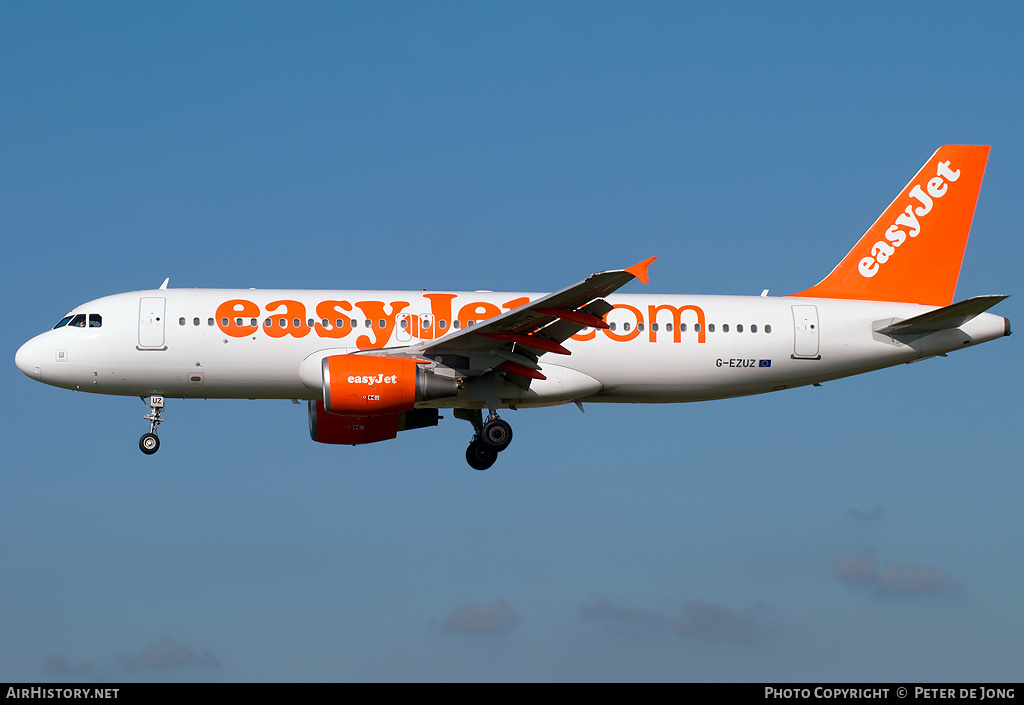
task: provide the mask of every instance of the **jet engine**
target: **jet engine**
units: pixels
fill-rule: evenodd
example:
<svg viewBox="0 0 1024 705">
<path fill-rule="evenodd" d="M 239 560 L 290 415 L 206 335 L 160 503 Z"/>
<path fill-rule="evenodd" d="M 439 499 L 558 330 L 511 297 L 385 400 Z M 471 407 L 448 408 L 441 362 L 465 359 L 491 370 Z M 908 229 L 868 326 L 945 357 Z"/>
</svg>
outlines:
<svg viewBox="0 0 1024 705">
<path fill-rule="evenodd" d="M 439 417 L 438 409 L 422 409 L 370 417 L 339 416 L 327 413 L 323 400 L 309 401 L 309 426 L 312 440 L 322 443 L 359 445 L 393 439 L 401 431 L 437 425 Z"/>
<path fill-rule="evenodd" d="M 368 418 L 412 410 L 416 402 L 428 401 L 456 395 L 458 390 L 457 380 L 437 375 L 424 369 L 424 365 L 414 360 L 403 358 L 351 355 L 336 355 L 323 358 L 322 364 L 325 411 L 330 414 Z"/>
</svg>

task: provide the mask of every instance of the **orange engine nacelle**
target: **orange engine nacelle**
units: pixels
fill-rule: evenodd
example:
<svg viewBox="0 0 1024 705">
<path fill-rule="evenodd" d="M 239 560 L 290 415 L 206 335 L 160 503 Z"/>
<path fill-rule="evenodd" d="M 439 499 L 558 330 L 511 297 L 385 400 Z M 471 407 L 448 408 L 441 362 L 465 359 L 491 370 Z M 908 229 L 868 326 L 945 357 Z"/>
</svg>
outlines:
<svg viewBox="0 0 1024 705">
<path fill-rule="evenodd" d="M 423 409 L 371 417 L 340 416 L 327 413 L 323 400 L 309 401 L 309 427 L 312 440 L 327 444 L 340 444 L 359 445 L 393 439 L 401 431 L 438 425 L 439 416 L 438 409 Z"/>
<path fill-rule="evenodd" d="M 436 375 L 423 369 L 423 365 L 411 359 L 353 355 L 337 355 L 324 358 L 322 365 L 325 412 L 330 414 L 365 418 L 392 415 L 413 409 L 416 402 L 426 401 L 456 395 L 458 387 L 455 379 Z"/>
<path fill-rule="evenodd" d="M 326 413 L 323 400 L 309 401 L 309 413 L 310 435 L 313 440 L 321 443 L 358 445 L 393 439 L 398 434 L 398 413 L 368 418 L 342 417 Z"/>
</svg>

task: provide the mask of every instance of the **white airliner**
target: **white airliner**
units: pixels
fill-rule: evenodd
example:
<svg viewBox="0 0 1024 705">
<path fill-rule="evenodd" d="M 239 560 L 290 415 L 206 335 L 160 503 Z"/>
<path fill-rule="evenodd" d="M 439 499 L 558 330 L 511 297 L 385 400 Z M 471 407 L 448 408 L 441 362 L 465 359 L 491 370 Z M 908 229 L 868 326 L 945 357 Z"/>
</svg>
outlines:
<svg viewBox="0 0 1024 705">
<path fill-rule="evenodd" d="M 150 429 L 139 441 L 143 453 L 156 453 L 165 398 L 254 398 L 308 400 L 310 434 L 316 442 L 357 445 L 391 439 L 400 431 L 436 425 L 442 408 L 471 423 L 475 432 L 465 455 L 473 469 L 488 469 L 513 438 L 511 428 L 497 410 L 577 403 L 661 403 L 699 401 L 785 390 L 940 355 L 1010 334 L 1009 320 L 986 311 L 1006 296 L 979 296 L 952 303 L 990 147 L 951 144 L 938 150 L 824 281 L 802 292 L 782 297 L 611 295 L 636 277 L 646 284 L 651 258 L 627 269 L 602 272 L 555 293 L 166 289 L 117 294 L 83 304 L 17 350 L 16 365 L 29 377 L 54 386 L 95 393 L 140 396 L 149 408 Z"/>
</svg>

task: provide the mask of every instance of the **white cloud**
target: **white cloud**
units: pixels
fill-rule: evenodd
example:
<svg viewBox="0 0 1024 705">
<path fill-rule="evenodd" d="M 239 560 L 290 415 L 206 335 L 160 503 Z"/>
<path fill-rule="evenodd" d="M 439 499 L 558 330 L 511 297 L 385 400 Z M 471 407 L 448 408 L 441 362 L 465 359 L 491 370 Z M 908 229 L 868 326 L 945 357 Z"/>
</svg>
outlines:
<svg viewBox="0 0 1024 705">
<path fill-rule="evenodd" d="M 68 676 L 81 676 L 89 674 L 92 669 L 92 664 L 75 664 L 71 662 L 62 655 L 54 654 L 49 657 L 44 663 L 42 669 L 43 673 L 47 675 Z"/>
<path fill-rule="evenodd" d="M 953 589 L 955 583 L 947 572 L 937 568 L 910 563 L 906 564 L 890 561 L 881 564 L 874 547 L 869 547 L 861 551 L 848 555 L 837 562 L 833 572 L 835 578 L 847 584 L 872 589 L 881 595 L 908 596 L 943 593 Z"/>
<path fill-rule="evenodd" d="M 507 632 L 523 620 L 513 607 L 500 598 L 496 598 L 489 604 L 469 604 L 455 607 L 442 623 L 442 629 L 446 632 L 485 634 L 497 634 Z"/>
<path fill-rule="evenodd" d="M 878 520 L 884 517 L 884 512 L 882 507 L 876 504 L 870 510 L 865 511 L 855 508 L 847 509 L 846 514 L 848 517 L 858 521 L 869 521 Z"/>
<path fill-rule="evenodd" d="M 704 640 L 721 640 L 745 642 L 753 640 L 759 631 L 758 625 L 754 618 L 757 607 L 739 610 L 706 600 L 687 600 L 680 609 L 646 610 L 621 605 L 606 599 L 600 599 L 581 608 L 581 617 L 586 620 L 596 620 L 623 627 L 658 629 L 670 629 L 679 636 Z"/>
<path fill-rule="evenodd" d="M 139 656 L 123 655 L 119 658 L 122 666 L 131 671 L 186 668 L 184 667 L 222 667 L 220 662 L 209 650 L 204 650 L 197 654 L 187 647 L 179 644 L 167 637 L 163 637 L 156 643 L 145 650 Z"/>
<path fill-rule="evenodd" d="M 710 640 L 718 639 L 743 642 L 752 640 L 755 633 L 755 625 L 749 614 L 722 605 L 701 600 L 691 600 L 685 605 L 684 614 L 672 622 L 673 629 L 682 636 Z"/>
</svg>

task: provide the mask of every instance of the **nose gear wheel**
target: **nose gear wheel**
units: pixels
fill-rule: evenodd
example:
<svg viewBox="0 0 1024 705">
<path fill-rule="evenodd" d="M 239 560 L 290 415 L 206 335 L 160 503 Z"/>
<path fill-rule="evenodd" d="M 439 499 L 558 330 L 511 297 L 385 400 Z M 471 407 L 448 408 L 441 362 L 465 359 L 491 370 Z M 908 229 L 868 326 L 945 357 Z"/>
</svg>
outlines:
<svg viewBox="0 0 1024 705">
<path fill-rule="evenodd" d="M 155 453 L 159 449 L 160 443 L 158 436 L 154 433 L 146 433 L 141 438 L 139 443 L 140 449 L 144 454 L 151 455 Z"/>
</svg>

